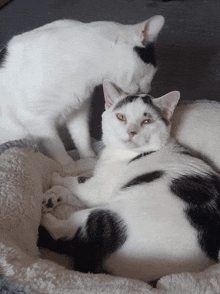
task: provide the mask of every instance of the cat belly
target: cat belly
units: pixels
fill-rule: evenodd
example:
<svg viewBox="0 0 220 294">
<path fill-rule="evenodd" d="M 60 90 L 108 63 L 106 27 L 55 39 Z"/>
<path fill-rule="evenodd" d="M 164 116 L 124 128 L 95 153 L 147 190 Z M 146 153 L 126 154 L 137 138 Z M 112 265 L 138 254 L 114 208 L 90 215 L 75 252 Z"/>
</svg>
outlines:
<svg viewBox="0 0 220 294">
<path fill-rule="evenodd" d="M 110 256 L 105 263 L 104 269 L 115 275 L 131 278 L 141 279 L 147 282 L 157 279 L 167 274 L 178 273 L 186 271 L 199 271 L 203 270 L 209 265 L 213 263 L 200 248 L 197 237 L 197 232 L 188 221 L 184 211 L 185 207 L 185 203 L 172 195 L 164 193 L 163 198 L 158 195 L 156 189 L 153 194 L 148 197 L 145 191 L 145 196 L 135 197 L 133 200 L 128 198 L 124 201 L 117 201 L 117 209 L 112 203 L 112 209 L 116 211 L 127 225 L 127 232 L 128 238 L 121 248 Z M 138 192 L 136 189 L 136 195 L 141 194 L 141 187 Z"/>
<path fill-rule="evenodd" d="M 172 125 L 171 132 L 171 136 L 178 140 L 182 144 L 190 148 L 195 151 L 200 153 L 204 156 L 220 171 L 220 158 L 219 154 L 220 138 L 220 103 L 215 102 L 209 103 L 198 103 L 200 102 L 191 104 L 181 105 L 177 107 L 171 120 Z"/>
</svg>

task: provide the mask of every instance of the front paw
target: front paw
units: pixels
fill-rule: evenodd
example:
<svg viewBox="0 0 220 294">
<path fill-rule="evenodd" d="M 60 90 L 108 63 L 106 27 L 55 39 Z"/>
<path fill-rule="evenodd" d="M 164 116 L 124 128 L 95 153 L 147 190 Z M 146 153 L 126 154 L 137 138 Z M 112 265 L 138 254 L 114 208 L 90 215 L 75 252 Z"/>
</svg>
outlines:
<svg viewBox="0 0 220 294">
<path fill-rule="evenodd" d="M 59 220 L 54 216 L 50 213 L 44 213 L 46 214 L 42 214 L 41 223 L 42 226 L 46 228 L 47 232 L 48 231 L 52 238 L 56 240 L 63 236 L 62 227 L 60 229 L 60 223 L 61 221 Z"/>
<path fill-rule="evenodd" d="M 42 213 L 41 224 L 43 226 L 49 231 L 53 228 L 55 223 L 56 223 L 57 219 L 50 213 L 44 213 L 43 215 Z"/>
<path fill-rule="evenodd" d="M 62 186 L 53 186 L 53 187 L 45 192 L 43 196 L 42 207 L 42 212 L 45 213 L 52 211 L 53 209 L 59 205 L 66 203 L 70 203 L 71 201 L 72 195 L 68 189 Z"/>
</svg>

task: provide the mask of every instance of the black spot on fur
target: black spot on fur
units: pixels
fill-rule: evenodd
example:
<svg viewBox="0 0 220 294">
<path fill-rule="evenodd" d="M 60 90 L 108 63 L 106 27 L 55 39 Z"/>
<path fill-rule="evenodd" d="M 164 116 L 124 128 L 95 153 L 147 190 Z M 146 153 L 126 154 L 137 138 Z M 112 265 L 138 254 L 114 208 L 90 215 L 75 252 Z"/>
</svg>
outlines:
<svg viewBox="0 0 220 294">
<path fill-rule="evenodd" d="M 91 178 L 87 177 L 80 176 L 79 178 L 78 176 L 78 182 L 79 184 L 84 183 Z"/>
<path fill-rule="evenodd" d="M 156 151 L 152 151 L 148 152 L 145 152 L 140 154 L 129 161 L 129 163 L 130 163 L 141 158 L 149 155 L 155 152 Z"/>
<path fill-rule="evenodd" d="M 139 96 L 135 95 L 130 95 L 128 96 L 127 96 L 120 101 L 115 105 L 114 110 L 116 110 L 122 107 L 127 104 L 131 103 L 136 100 L 140 98 Z"/>
<path fill-rule="evenodd" d="M 126 226 L 116 213 L 106 210 L 97 209 L 91 212 L 87 220 L 84 228 L 79 228 L 76 233 L 73 239 L 62 238 L 58 240 L 53 239 L 45 228 L 41 226 L 39 228 L 39 232 L 38 247 L 43 247 L 62 254 L 67 254 L 74 258 L 74 264 L 73 269 L 83 272 L 89 272 L 94 273 L 103 272 L 102 265 L 105 259 L 112 253 L 121 247 L 127 239 Z"/>
<path fill-rule="evenodd" d="M 135 45 L 134 50 L 143 61 L 144 63 L 151 64 L 155 67 L 157 66 L 155 51 L 155 47 L 153 43 L 148 43 L 146 47 L 140 47 L 136 46 Z"/>
<path fill-rule="evenodd" d="M 192 225 L 198 232 L 198 240 L 201 247 L 208 257 L 218 262 L 218 253 L 220 249 L 220 179 L 215 175 L 199 176 L 201 175 L 188 175 L 172 180 L 170 188 L 172 192 L 186 202 L 187 206 L 185 212 L 189 220 Z"/>
<path fill-rule="evenodd" d="M 46 205 L 47 208 L 52 208 L 53 207 L 53 203 L 51 197 L 48 201 L 48 203 Z"/>
<path fill-rule="evenodd" d="M 89 216 L 86 224 L 85 229 L 80 228 L 77 232 L 75 236 L 73 241 L 75 270 L 78 270 L 82 272 L 91 272 L 96 273 L 102 271 L 102 265 L 104 261 L 110 254 L 114 252 L 122 246 L 127 239 L 126 228 L 122 221 L 117 214 L 112 212 L 108 210 L 94 210 Z"/>
<path fill-rule="evenodd" d="M 164 172 L 162 171 L 155 171 L 153 172 L 147 173 L 139 176 L 128 182 L 122 189 L 123 189 L 134 186 L 138 185 L 152 182 L 160 178 L 164 175 Z"/>
<path fill-rule="evenodd" d="M 142 99 L 143 102 L 148 105 L 152 108 L 154 109 L 154 110 L 162 121 L 167 125 L 171 124 L 170 123 L 164 116 L 161 109 L 160 109 L 155 105 L 153 103 L 153 97 L 150 97 L 152 96 L 145 94 L 147 95 L 142 96 L 138 95 L 131 95 L 127 96 L 117 103 L 114 108 L 114 111 L 118 109 L 119 109 L 125 105 L 133 102 L 137 100 L 138 99 Z"/>
<path fill-rule="evenodd" d="M 205 204 L 218 197 L 218 193 L 215 186 L 214 182 L 218 183 L 218 179 L 215 175 L 205 177 L 200 175 L 184 175 L 179 178 L 173 179 L 170 187 L 172 192 L 185 201 L 190 204 L 197 205 Z"/>
<path fill-rule="evenodd" d="M 1 49 L 0 54 L 0 67 L 3 67 L 4 65 L 5 59 L 6 61 L 7 52 L 7 48 L 5 47 Z"/>
</svg>

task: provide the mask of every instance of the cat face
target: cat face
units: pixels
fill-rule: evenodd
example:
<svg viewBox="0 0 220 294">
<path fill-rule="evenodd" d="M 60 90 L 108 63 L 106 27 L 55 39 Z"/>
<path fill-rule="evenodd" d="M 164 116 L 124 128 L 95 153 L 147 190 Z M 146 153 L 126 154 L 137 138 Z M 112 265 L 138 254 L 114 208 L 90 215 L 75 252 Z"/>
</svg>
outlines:
<svg viewBox="0 0 220 294">
<path fill-rule="evenodd" d="M 153 42 L 157 37 L 164 24 L 164 18 L 161 16 L 155 16 L 142 23 L 134 25 L 123 25 L 115 23 L 103 23 L 103 27 L 98 22 L 95 26 L 102 27 L 101 34 L 104 37 L 108 36 L 108 40 L 111 40 L 111 47 L 113 55 L 105 59 L 105 64 L 107 61 L 109 69 L 112 66 L 111 72 L 115 74 L 108 78 L 125 93 L 133 94 L 142 92 L 143 93 L 149 92 L 152 79 L 157 70 L 157 67 L 155 53 Z"/>
<path fill-rule="evenodd" d="M 135 95 L 130 95 L 120 94 L 116 89 L 109 81 L 105 81 L 103 85 L 105 100 L 105 107 L 106 109 L 102 116 L 103 141 L 105 145 L 119 148 L 135 150 L 139 152 L 144 152 L 154 150 L 158 150 L 166 144 L 170 136 L 170 121 L 169 121 L 178 102 L 180 95 L 178 91 L 171 92 L 159 98 L 154 99 L 150 96 L 145 94 Z"/>
</svg>

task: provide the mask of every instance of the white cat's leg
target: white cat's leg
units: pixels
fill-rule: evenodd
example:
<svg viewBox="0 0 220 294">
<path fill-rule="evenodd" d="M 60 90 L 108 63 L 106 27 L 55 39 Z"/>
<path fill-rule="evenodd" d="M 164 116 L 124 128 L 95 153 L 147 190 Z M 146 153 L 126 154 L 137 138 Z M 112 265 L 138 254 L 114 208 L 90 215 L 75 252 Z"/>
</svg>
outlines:
<svg viewBox="0 0 220 294">
<path fill-rule="evenodd" d="M 82 106 L 82 107 L 75 112 L 74 112 L 73 116 L 70 121 L 67 122 L 67 126 L 75 145 L 78 150 L 81 159 L 82 158 L 91 157 L 95 157 L 96 155 L 94 151 L 92 150 L 90 138 L 89 127 L 88 123 L 89 117 L 89 111 L 90 105 L 88 101 L 86 101 Z"/>
<path fill-rule="evenodd" d="M 44 213 L 52 211 L 53 209 L 59 205 L 66 203 L 72 204 L 72 205 L 80 207 L 82 206 L 82 204 L 77 197 L 74 196 L 69 189 L 63 186 L 57 185 L 55 186 L 54 186 L 50 189 L 46 191 L 43 195 L 42 208 L 42 212 Z"/>
<path fill-rule="evenodd" d="M 66 187 L 80 199 L 86 206 L 91 207 L 92 207 L 108 203 L 110 200 L 110 195 L 111 194 L 106 191 L 102 191 L 102 184 L 97 178 L 97 177 L 88 178 L 84 177 L 61 177 L 58 173 L 54 173 L 52 181 L 54 185 L 61 185 Z"/>
<path fill-rule="evenodd" d="M 74 163 L 73 159 L 68 155 L 62 142 L 59 136 L 55 130 L 51 130 L 50 133 L 50 135 L 46 134 L 45 135 L 40 137 L 44 146 L 48 152 L 51 157 L 62 164 L 63 166 L 67 166 Z"/>
<path fill-rule="evenodd" d="M 96 159 L 87 159 L 75 161 L 68 155 L 65 149 L 64 145 L 57 132 L 56 127 L 47 123 L 49 122 L 42 120 L 38 120 L 36 123 L 36 128 L 32 123 L 29 127 L 32 134 L 34 134 L 35 138 L 42 141 L 44 147 L 52 158 L 61 163 L 64 167 L 64 173 L 74 175 L 79 175 L 85 172 L 90 172 L 94 170 L 96 163 Z"/>
</svg>

